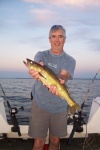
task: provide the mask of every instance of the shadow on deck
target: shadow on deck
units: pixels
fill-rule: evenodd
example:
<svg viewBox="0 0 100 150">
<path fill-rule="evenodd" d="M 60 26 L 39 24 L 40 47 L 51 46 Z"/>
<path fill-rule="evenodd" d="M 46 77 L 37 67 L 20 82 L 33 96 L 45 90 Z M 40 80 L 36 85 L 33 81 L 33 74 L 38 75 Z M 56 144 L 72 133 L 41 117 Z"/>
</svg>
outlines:
<svg viewBox="0 0 100 150">
<path fill-rule="evenodd" d="M 69 146 L 65 143 L 67 143 L 67 139 L 61 139 L 60 142 L 60 150 L 100 150 L 100 134 L 93 134 L 89 135 L 86 139 L 82 138 L 74 138 Z M 0 142 L 0 150 L 32 150 L 33 142 L 33 140 L 31 139 L 26 140 L 20 139 L 15 139 L 7 138 L 3 138 L 5 139 L 1 139 Z"/>
</svg>

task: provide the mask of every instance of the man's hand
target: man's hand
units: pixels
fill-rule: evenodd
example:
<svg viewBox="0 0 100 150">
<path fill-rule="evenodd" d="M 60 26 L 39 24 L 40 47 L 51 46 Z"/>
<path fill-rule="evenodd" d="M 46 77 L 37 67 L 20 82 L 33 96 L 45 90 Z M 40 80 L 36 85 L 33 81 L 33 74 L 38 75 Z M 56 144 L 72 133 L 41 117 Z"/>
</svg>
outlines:
<svg viewBox="0 0 100 150">
<path fill-rule="evenodd" d="M 55 85 L 52 85 L 49 87 L 49 91 L 53 94 L 58 95 L 57 89 Z"/>
<path fill-rule="evenodd" d="M 40 78 L 40 76 L 38 72 L 32 69 L 31 70 L 30 68 L 29 73 L 34 79 L 40 80 L 39 76 Z M 43 62 L 39 62 L 39 63 L 42 67 L 44 64 Z"/>
<path fill-rule="evenodd" d="M 38 75 L 40 74 L 32 69 L 31 70 L 30 68 L 29 73 L 33 78 L 38 80 L 40 75 Z"/>
<path fill-rule="evenodd" d="M 58 97 L 59 94 L 55 85 L 50 85 L 52 86 L 48 87 L 50 92 L 53 94 L 57 95 Z M 61 79 L 59 79 L 61 84 L 64 84 L 65 82 L 65 80 L 60 78 Z"/>
</svg>

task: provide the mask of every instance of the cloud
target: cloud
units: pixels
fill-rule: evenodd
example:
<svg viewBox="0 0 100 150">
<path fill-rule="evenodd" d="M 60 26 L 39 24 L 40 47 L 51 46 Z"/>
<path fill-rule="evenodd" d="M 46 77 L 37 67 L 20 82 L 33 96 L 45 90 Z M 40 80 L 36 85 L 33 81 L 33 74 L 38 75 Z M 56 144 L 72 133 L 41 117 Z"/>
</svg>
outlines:
<svg viewBox="0 0 100 150">
<path fill-rule="evenodd" d="M 96 51 L 100 52 L 100 39 L 94 38 L 93 38 L 89 40 L 89 44 L 91 45 L 91 49 L 94 51 Z"/>
<path fill-rule="evenodd" d="M 57 1 L 51 0 L 47 0 L 49 1 L 43 0 L 24 0 L 22 1 L 33 3 L 37 3 L 41 4 L 39 3 L 44 4 L 44 3 L 47 4 L 45 3 L 59 6 L 72 5 L 73 6 L 74 5 L 75 6 L 82 7 L 82 8 L 90 5 L 91 6 L 100 6 L 100 0 L 55 0 Z"/>
<path fill-rule="evenodd" d="M 37 19 L 38 17 L 39 22 L 45 19 L 46 19 L 50 20 L 48 19 L 52 17 L 50 16 L 55 14 L 54 13 L 47 9 L 33 9 L 29 12 L 35 16 L 33 17 Z"/>
<path fill-rule="evenodd" d="M 30 14 L 32 14 L 32 21 L 30 23 L 31 26 L 36 25 L 40 26 L 39 25 L 41 21 L 41 25 L 46 25 L 55 24 L 55 20 L 57 25 L 58 24 L 62 22 L 64 23 L 63 25 L 65 26 L 65 23 L 67 26 L 67 24 L 71 25 L 75 22 L 77 25 L 77 22 L 81 24 L 87 25 L 91 25 L 95 26 L 96 25 L 100 25 L 100 22 L 98 18 L 98 14 L 100 13 L 99 5 L 100 7 L 100 0 L 55 0 L 57 1 L 51 0 L 24 0 L 22 1 L 30 3 Z"/>
<path fill-rule="evenodd" d="M 56 22 L 58 22 L 59 21 L 61 17 L 59 15 L 58 17 L 58 12 L 55 11 L 55 13 L 52 9 L 40 8 L 42 9 L 36 8 L 32 9 L 31 9 L 30 13 L 33 17 L 33 23 L 31 21 L 31 24 L 34 24 L 34 23 L 38 25 L 38 26 L 41 25 L 39 26 L 44 25 L 48 25 L 49 23 L 49 25 L 53 23 L 54 21 L 55 23 L 55 19 L 56 17 Z"/>
</svg>

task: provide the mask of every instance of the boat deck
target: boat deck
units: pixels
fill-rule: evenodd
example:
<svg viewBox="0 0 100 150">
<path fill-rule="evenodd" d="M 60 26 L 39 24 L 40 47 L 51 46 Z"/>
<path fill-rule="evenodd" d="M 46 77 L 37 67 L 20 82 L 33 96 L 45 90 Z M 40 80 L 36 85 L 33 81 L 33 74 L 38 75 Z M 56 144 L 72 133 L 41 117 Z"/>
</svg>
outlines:
<svg viewBox="0 0 100 150">
<path fill-rule="evenodd" d="M 61 139 L 60 142 L 60 150 L 100 150 L 100 136 L 99 134 L 95 134 L 95 135 L 96 136 L 92 135 L 85 139 L 86 138 L 74 138 L 69 146 L 68 144 L 67 146 L 67 140 L 69 139 Z M 0 142 L 0 150 L 32 150 L 33 142 L 33 140 L 31 139 L 25 140 L 21 139 L 17 139 L 5 138 L 6 139 L 1 139 Z M 47 150 L 46 148 L 45 150 Z"/>
</svg>

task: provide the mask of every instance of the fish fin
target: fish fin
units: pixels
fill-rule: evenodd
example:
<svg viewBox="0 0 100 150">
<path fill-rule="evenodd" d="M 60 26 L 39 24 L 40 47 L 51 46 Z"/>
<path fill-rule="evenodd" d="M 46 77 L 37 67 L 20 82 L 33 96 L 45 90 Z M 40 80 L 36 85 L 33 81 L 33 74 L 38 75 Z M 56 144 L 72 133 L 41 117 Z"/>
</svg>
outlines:
<svg viewBox="0 0 100 150">
<path fill-rule="evenodd" d="M 58 96 L 62 99 L 65 99 L 59 94 L 58 92 Z"/>
<path fill-rule="evenodd" d="M 43 84 L 44 85 L 48 85 L 49 86 L 48 82 L 47 81 L 44 77 L 41 76 L 39 77 Z"/>
<path fill-rule="evenodd" d="M 68 93 L 69 95 L 70 93 L 70 91 L 68 87 L 66 85 L 66 89 Z"/>
<path fill-rule="evenodd" d="M 76 110 L 74 106 L 69 106 L 69 112 L 73 115 L 74 115 Z"/>
<path fill-rule="evenodd" d="M 70 113 L 73 115 L 74 115 L 76 110 L 79 111 L 81 111 L 81 108 L 78 103 L 74 102 L 74 105 L 73 106 L 69 106 Z"/>
</svg>

